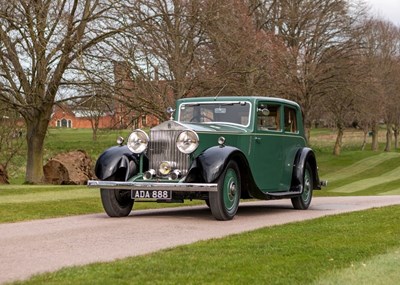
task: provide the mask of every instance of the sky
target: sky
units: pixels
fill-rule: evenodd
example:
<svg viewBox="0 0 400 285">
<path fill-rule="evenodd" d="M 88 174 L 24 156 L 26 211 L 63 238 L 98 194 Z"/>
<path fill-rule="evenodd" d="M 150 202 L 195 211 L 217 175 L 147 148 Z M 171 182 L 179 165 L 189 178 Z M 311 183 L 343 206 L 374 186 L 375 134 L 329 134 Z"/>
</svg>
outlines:
<svg viewBox="0 0 400 285">
<path fill-rule="evenodd" d="M 382 18 L 386 20 L 389 20 L 398 26 L 400 26 L 400 0 L 364 0 L 372 7 L 371 12 L 375 15 L 377 15 Z"/>
</svg>

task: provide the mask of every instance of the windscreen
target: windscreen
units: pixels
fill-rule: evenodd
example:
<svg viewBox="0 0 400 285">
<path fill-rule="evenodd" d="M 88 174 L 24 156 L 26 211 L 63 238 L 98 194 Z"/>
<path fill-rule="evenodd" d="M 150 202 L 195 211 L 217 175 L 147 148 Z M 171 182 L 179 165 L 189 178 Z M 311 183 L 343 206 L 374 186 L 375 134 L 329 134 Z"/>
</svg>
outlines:
<svg viewBox="0 0 400 285">
<path fill-rule="evenodd" d="M 229 123 L 241 125 L 248 126 L 249 122 L 250 114 L 250 102 L 209 102 L 193 103 L 181 104 L 179 112 L 179 121 L 187 123 L 212 123 L 216 122 L 223 123 Z"/>
</svg>

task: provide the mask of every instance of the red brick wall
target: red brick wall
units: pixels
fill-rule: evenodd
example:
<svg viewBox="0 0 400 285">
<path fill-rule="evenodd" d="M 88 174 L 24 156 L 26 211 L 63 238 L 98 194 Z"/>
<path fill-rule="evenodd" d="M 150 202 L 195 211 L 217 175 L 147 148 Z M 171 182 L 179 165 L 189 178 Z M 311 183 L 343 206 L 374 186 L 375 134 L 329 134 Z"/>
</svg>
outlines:
<svg viewBox="0 0 400 285">
<path fill-rule="evenodd" d="M 64 127 L 77 129 L 82 128 L 92 128 L 91 122 L 90 118 L 76 117 L 73 112 L 70 111 L 65 108 L 63 109 L 56 107 L 50 121 L 49 126 L 52 127 Z M 146 116 L 141 116 L 136 120 L 129 123 L 124 123 L 130 121 L 126 118 L 123 119 L 124 124 L 123 127 L 136 128 L 152 127 L 159 124 L 159 119 L 152 115 L 144 115 Z M 99 128 L 108 128 L 112 129 L 122 127 L 118 122 L 118 115 L 114 116 L 110 115 L 107 115 L 99 118 Z"/>
<path fill-rule="evenodd" d="M 52 115 L 49 125 L 51 127 L 64 127 L 77 129 L 80 128 L 92 128 L 91 122 L 90 118 L 76 117 L 73 112 L 72 112 L 66 108 L 61 109 L 60 107 L 55 107 L 54 113 Z M 99 128 L 115 128 L 115 121 L 114 117 L 110 115 L 107 115 L 99 118 Z"/>
</svg>

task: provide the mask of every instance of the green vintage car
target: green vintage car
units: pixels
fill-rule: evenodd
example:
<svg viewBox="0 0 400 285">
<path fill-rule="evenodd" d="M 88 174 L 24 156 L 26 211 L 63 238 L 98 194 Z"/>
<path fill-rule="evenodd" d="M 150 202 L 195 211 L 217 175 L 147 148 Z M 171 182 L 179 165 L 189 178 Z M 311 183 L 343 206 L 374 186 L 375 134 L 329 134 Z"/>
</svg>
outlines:
<svg viewBox="0 0 400 285">
<path fill-rule="evenodd" d="M 267 97 L 203 97 L 177 100 L 176 109 L 168 108 L 170 119 L 151 129 L 149 135 L 141 130 L 134 130 L 128 138 L 126 146 L 121 138 L 119 144 L 106 150 L 97 160 L 95 172 L 99 180 L 90 180 L 87 185 L 100 188 L 102 204 L 107 214 L 112 217 L 128 216 L 135 201 L 179 202 L 196 199 L 204 200 L 210 208 L 213 216 L 218 220 L 230 220 L 237 214 L 240 199 L 260 199 L 264 200 L 290 198 L 295 209 L 307 209 L 310 205 L 314 189 L 320 189 L 324 182 L 319 179 L 315 154 L 306 144 L 301 111 L 298 104 L 289 100 Z"/>
</svg>

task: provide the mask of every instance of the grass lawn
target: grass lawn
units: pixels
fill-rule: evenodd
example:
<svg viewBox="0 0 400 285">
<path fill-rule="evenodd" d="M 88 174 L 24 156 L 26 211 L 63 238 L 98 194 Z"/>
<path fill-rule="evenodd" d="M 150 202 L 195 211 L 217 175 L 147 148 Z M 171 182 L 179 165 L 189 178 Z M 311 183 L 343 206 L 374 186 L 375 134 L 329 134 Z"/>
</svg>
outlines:
<svg viewBox="0 0 400 285">
<path fill-rule="evenodd" d="M 368 195 L 400 195 L 400 153 L 396 152 L 391 152 L 387 153 L 366 151 L 348 151 L 338 158 L 331 155 L 323 154 L 318 157 L 322 158 L 319 162 L 320 168 L 320 178 L 328 180 L 328 187 L 320 191 L 314 191 L 316 196 L 329 196 Z"/>
<path fill-rule="evenodd" d="M 400 280 L 398 268 L 400 261 L 400 206 L 394 206 L 321 218 L 303 222 L 266 228 L 221 239 L 214 239 L 138 257 L 130 258 L 107 263 L 99 263 L 85 266 L 66 268 L 56 272 L 37 276 L 25 282 L 19 282 L 15 284 L 398 284 Z"/>
</svg>

